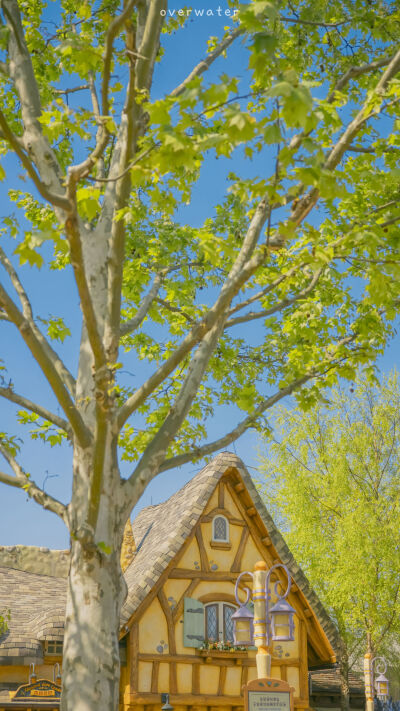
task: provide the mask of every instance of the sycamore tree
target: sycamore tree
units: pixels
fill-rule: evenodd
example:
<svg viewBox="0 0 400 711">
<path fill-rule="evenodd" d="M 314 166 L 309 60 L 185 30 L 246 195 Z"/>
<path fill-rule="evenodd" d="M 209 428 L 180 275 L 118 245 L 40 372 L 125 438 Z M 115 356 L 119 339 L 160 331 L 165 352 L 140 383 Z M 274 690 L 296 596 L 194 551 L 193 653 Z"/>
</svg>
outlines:
<svg viewBox="0 0 400 711">
<path fill-rule="evenodd" d="M 342 708 L 349 708 L 348 672 L 367 650 L 375 655 L 384 653 L 395 661 L 398 647 L 393 643 L 400 632 L 400 582 L 398 573 L 400 566 L 400 550 L 398 542 L 400 523 L 400 388 L 398 373 L 383 378 L 381 386 L 360 379 L 350 388 L 334 388 L 329 394 L 329 399 L 307 413 L 296 408 L 280 412 L 278 426 L 267 456 L 262 459 L 261 486 L 266 500 L 282 523 L 291 549 L 336 621 L 343 643 L 340 665 L 342 681 Z"/>
<path fill-rule="evenodd" d="M 262 428 L 264 413 L 275 403 L 293 392 L 304 407 L 312 406 L 323 387 L 373 361 L 391 332 L 399 290 L 399 186 L 400 14 L 395 1 L 325 0 L 229 2 L 226 26 L 198 52 L 198 64 L 190 67 L 179 50 L 180 37 L 193 26 L 195 12 L 168 7 L 165 0 L 89 0 L 46 3 L 39 0 L 1 0 L 0 133 L 3 186 L 12 204 L 9 213 L 2 216 L 0 310 L 1 339 L 14 339 L 35 361 L 44 381 L 40 403 L 18 388 L 19 372 L 4 361 L 0 395 L 12 408 L 0 444 L 5 464 L 0 481 L 26 491 L 38 504 L 60 516 L 68 527 L 71 544 L 63 665 L 62 711 L 116 710 L 119 681 L 118 628 L 125 589 L 118 556 L 125 522 L 148 483 L 159 473 L 216 452 L 250 428 Z M 69 442 L 73 483 L 70 503 L 59 502 L 35 482 L 39 473 L 31 470 L 12 419 L 13 412 L 30 434 L 52 445 Z M 45 291 L 47 268 L 70 271 L 80 303 L 80 320 L 72 323 L 38 312 L 27 284 L 39 283 Z M 181 206 L 196 200 L 196 184 L 216 157 L 222 162 L 227 181 L 209 195 L 203 222 L 186 223 Z M 178 84 L 155 94 L 152 84 L 166 62 L 174 66 Z M 237 415 L 237 423 L 216 437 L 212 413 L 226 408 Z M 61 341 L 81 331 L 75 357 L 65 357 Z M 135 380 L 123 374 L 134 367 Z"/>
</svg>

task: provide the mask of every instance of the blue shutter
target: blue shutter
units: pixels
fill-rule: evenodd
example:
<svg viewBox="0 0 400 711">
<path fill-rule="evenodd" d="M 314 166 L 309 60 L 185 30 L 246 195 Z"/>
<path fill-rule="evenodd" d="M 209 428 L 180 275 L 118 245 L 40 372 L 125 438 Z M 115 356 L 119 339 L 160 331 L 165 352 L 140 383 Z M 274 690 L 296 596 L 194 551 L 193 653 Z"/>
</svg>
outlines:
<svg viewBox="0 0 400 711">
<path fill-rule="evenodd" d="M 195 599 L 186 597 L 184 600 L 184 626 L 183 630 L 184 640 L 184 646 L 199 648 L 204 642 L 204 607 L 202 603 Z"/>
</svg>

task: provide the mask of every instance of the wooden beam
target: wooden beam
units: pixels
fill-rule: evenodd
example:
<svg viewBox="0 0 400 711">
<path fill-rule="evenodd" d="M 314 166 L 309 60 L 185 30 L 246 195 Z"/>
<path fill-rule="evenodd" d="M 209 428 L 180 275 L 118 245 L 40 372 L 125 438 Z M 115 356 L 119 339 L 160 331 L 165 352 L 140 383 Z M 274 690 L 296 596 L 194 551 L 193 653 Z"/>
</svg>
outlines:
<svg viewBox="0 0 400 711">
<path fill-rule="evenodd" d="M 243 490 L 244 492 L 245 487 L 243 483 L 241 482 L 240 482 L 235 485 L 234 484 L 234 489 L 237 494 L 240 494 Z"/>
<path fill-rule="evenodd" d="M 222 507 L 216 507 L 208 513 L 203 515 L 201 518 L 201 522 L 211 522 L 215 516 L 220 515 L 225 516 L 228 520 L 231 525 L 245 526 L 244 520 L 234 517 L 230 511 Z"/>
<path fill-rule="evenodd" d="M 200 692 L 200 665 L 198 664 L 193 664 L 192 669 L 192 690 L 193 694 L 199 694 Z"/>
<path fill-rule="evenodd" d="M 166 596 L 163 589 L 161 587 L 157 595 L 159 601 L 165 617 L 167 625 L 168 635 L 168 641 L 169 653 L 174 656 L 176 653 L 175 628 L 171 609 Z"/>
<path fill-rule="evenodd" d="M 236 581 L 239 573 L 234 573 L 215 571 L 205 572 L 201 570 L 196 570 L 181 568 L 175 568 L 171 570 L 169 577 L 171 579 L 189 579 L 200 578 L 204 580 L 220 582 L 223 581 Z"/>
<path fill-rule="evenodd" d="M 241 567 L 244 550 L 249 537 L 249 529 L 246 527 L 243 529 L 241 537 L 237 550 L 234 560 L 231 566 L 231 572 L 241 572 Z"/>
<path fill-rule="evenodd" d="M 158 683 L 159 667 L 160 663 L 158 660 L 154 660 L 152 666 L 151 687 L 151 692 L 153 693 L 157 693 L 158 691 Z"/>
<path fill-rule="evenodd" d="M 225 666 L 221 666 L 220 669 L 219 675 L 218 690 L 217 692 L 219 696 L 223 696 L 224 692 L 226 677 L 227 667 Z"/>
<path fill-rule="evenodd" d="M 191 597 L 195 589 L 200 582 L 199 578 L 198 579 L 191 580 L 178 602 L 176 606 L 172 611 L 172 615 L 174 624 L 175 625 L 183 613 L 184 605 L 184 597 Z"/>
<path fill-rule="evenodd" d="M 170 700 L 171 705 L 180 707 L 185 706 L 199 705 L 225 707 L 228 705 L 243 708 L 243 696 L 230 696 L 226 695 L 222 696 L 200 694 L 196 695 L 190 694 L 170 694 Z M 142 692 L 130 695 L 130 704 L 151 704 L 160 707 L 160 695 L 149 693 Z M 308 703 L 296 697 L 294 699 L 294 706 L 300 708 L 308 708 Z"/>
<path fill-rule="evenodd" d="M 129 665 L 129 682 L 131 691 L 138 691 L 138 667 L 139 645 L 139 627 L 137 622 L 134 622 L 130 628 L 129 637 L 128 659 Z"/>
<path fill-rule="evenodd" d="M 169 662 L 189 664 L 196 666 L 207 664 L 207 656 L 178 654 L 174 655 L 168 654 L 162 654 L 140 653 L 138 656 L 138 661 L 149 662 L 157 661 L 171 663 Z M 234 654 L 221 658 L 212 656 L 210 652 L 211 665 L 216 666 L 236 666 L 236 659 Z M 239 659 L 244 666 L 254 667 L 256 666 L 256 662 L 255 658 L 251 657 Z M 276 663 L 282 663 L 293 666 L 296 666 L 296 660 L 280 660 Z"/>
<path fill-rule="evenodd" d="M 221 482 L 219 482 L 218 489 L 218 507 L 220 508 L 224 508 L 224 484 Z"/>
<path fill-rule="evenodd" d="M 199 548 L 199 552 L 201 565 L 201 572 L 210 572 L 210 568 L 207 553 L 205 548 L 200 524 L 196 526 L 195 534 L 197 542 Z"/>
<path fill-rule="evenodd" d="M 256 508 L 254 506 L 250 506 L 252 507 L 247 508 L 247 515 L 251 517 L 252 517 L 256 516 L 257 512 Z"/>
<path fill-rule="evenodd" d="M 271 538 L 268 536 L 266 536 L 261 539 L 264 546 L 265 545 L 267 547 L 271 546 L 272 542 Z"/>
<path fill-rule="evenodd" d="M 309 692 L 308 687 L 308 665 L 307 638 L 306 625 L 303 620 L 299 620 L 299 640 L 300 662 L 299 680 L 300 698 L 308 701 Z"/>
</svg>

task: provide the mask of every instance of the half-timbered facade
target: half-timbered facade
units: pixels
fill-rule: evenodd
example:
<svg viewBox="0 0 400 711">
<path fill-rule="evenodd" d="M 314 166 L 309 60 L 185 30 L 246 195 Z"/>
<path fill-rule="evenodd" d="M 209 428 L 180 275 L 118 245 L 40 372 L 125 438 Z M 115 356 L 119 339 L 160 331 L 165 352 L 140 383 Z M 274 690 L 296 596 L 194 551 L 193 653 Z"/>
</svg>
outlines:
<svg viewBox="0 0 400 711">
<path fill-rule="evenodd" d="M 233 646 L 232 615 L 237 606 L 234 590 L 239 572 L 252 571 L 256 562 L 264 559 L 268 567 L 279 561 L 289 566 L 294 583 L 288 599 L 296 612 L 294 641 L 274 643 L 271 676 L 288 681 L 294 689 L 295 709 L 309 708 L 309 668 L 334 663 L 340 646 L 336 629 L 290 552 L 262 502 L 244 465 L 235 455 L 224 453 L 219 455 L 167 502 L 144 509 L 126 530 L 122 558 L 128 590 L 121 621 L 121 682 L 120 707 L 125 711 L 158 711 L 167 692 L 175 711 L 213 711 L 223 706 L 228 711 L 243 709 L 242 685 L 256 677 L 255 649 L 238 649 Z M 65 577 L 38 574 L 25 565 L 25 570 L 16 570 L 8 560 L 7 567 L 0 568 L 1 607 L 11 607 L 9 630 L 0 640 L 0 708 L 19 708 L 11 697 L 17 686 L 28 682 L 28 666 L 34 661 L 37 675 L 52 680 L 54 663 L 62 662 L 63 608 L 65 601 Z M 44 708 L 58 708 L 55 698 L 53 707 L 46 701 Z M 33 708 L 41 709 L 38 698 Z"/>
</svg>

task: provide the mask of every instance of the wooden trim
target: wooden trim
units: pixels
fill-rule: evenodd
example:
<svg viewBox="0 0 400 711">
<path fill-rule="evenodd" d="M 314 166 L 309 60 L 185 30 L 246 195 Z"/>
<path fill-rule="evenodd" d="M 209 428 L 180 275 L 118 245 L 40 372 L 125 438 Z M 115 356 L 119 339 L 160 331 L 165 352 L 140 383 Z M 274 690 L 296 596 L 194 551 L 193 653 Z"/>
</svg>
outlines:
<svg viewBox="0 0 400 711">
<path fill-rule="evenodd" d="M 228 667 L 224 666 L 220 668 L 219 676 L 218 689 L 217 694 L 219 695 L 223 695 L 224 693 L 225 684 L 226 678 L 227 668 Z"/>
<path fill-rule="evenodd" d="M 168 642 L 169 652 L 172 656 L 176 654 L 175 627 L 173 619 L 172 612 L 165 594 L 162 587 L 158 592 L 157 596 L 166 619 L 168 634 Z"/>
<path fill-rule="evenodd" d="M 226 602 L 237 605 L 236 600 L 233 594 L 225 593 L 221 593 L 211 592 L 213 593 L 208 593 L 199 597 L 198 600 L 204 604 L 215 602 L 217 601 Z"/>
<path fill-rule="evenodd" d="M 287 682 L 287 666 L 281 665 L 280 666 L 280 670 L 281 680 Z"/>
<path fill-rule="evenodd" d="M 248 527 L 244 527 L 242 532 L 241 537 L 236 553 L 235 557 L 230 569 L 231 572 L 240 572 L 241 568 L 242 559 L 246 544 L 250 535 Z"/>
<path fill-rule="evenodd" d="M 245 490 L 245 486 L 243 482 L 240 482 L 234 485 L 235 492 L 239 494 L 240 493 Z"/>
<path fill-rule="evenodd" d="M 299 620 L 299 647 L 300 659 L 299 684 L 300 698 L 308 701 L 309 697 L 308 680 L 308 670 L 307 647 L 307 638 L 306 625 L 303 620 Z"/>
<path fill-rule="evenodd" d="M 229 542 L 215 541 L 211 540 L 208 545 L 213 549 L 227 550 L 231 550 L 233 545 Z"/>
<path fill-rule="evenodd" d="M 234 573 L 215 571 L 205 572 L 201 570 L 195 570 L 180 568 L 175 568 L 170 571 L 169 578 L 172 579 L 181 579 L 200 578 L 204 580 L 220 582 L 223 581 L 236 581 L 239 573 Z"/>
<path fill-rule="evenodd" d="M 194 590 L 196 588 L 200 581 L 199 579 L 195 579 L 191 581 L 179 600 L 174 610 L 172 610 L 172 617 L 175 626 L 180 616 L 183 614 L 184 606 L 184 601 L 185 597 L 190 597 Z"/>
<path fill-rule="evenodd" d="M 192 671 L 192 690 L 193 694 L 199 694 L 200 692 L 200 665 L 198 664 L 193 664 Z"/>
<path fill-rule="evenodd" d="M 237 518 L 228 510 L 224 508 L 220 507 L 216 507 L 208 513 L 201 516 L 201 522 L 206 523 L 211 522 L 215 516 L 220 515 L 224 516 L 229 522 L 232 525 L 244 526 L 245 522 L 241 519 Z"/>
<path fill-rule="evenodd" d="M 200 656 L 200 654 L 193 655 L 175 654 L 177 655 L 161 654 L 139 653 L 138 658 L 139 661 L 150 662 L 157 661 L 170 663 L 170 662 L 194 665 L 205 665 L 207 656 Z M 235 655 L 230 653 L 226 653 L 226 657 L 215 657 L 211 655 L 214 650 L 209 650 L 213 666 L 235 666 Z M 250 658 L 245 656 L 245 658 L 240 658 L 241 663 L 245 666 L 254 667 L 256 666 L 256 659 L 252 657 Z M 292 662 L 291 666 L 295 666 Z"/>
<path fill-rule="evenodd" d="M 201 564 L 201 572 L 209 572 L 210 568 L 208 558 L 204 544 L 202 535 L 201 526 L 197 524 L 195 531 L 195 535 L 198 545 Z"/>
<path fill-rule="evenodd" d="M 155 662 L 154 660 L 152 666 L 151 687 L 151 692 L 153 693 L 157 693 L 158 689 L 158 683 L 159 667 L 160 663 L 157 659 Z"/>
<path fill-rule="evenodd" d="M 307 608 L 303 610 L 303 613 L 306 618 L 310 618 L 313 617 L 313 613 L 311 609 Z"/>
<path fill-rule="evenodd" d="M 129 682 L 131 691 L 138 689 L 138 669 L 139 647 L 139 627 L 137 622 L 134 622 L 130 628 L 129 637 L 128 655 L 129 667 Z"/>
<path fill-rule="evenodd" d="M 268 547 L 272 545 L 272 541 L 270 537 L 268 536 L 266 536 L 261 539 L 264 546 Z"/>
<path fill-rule="evenodd" d="M 244 520 L 244 525 L 247 525 L 254 540 L 254 542 L 260 554 L 261 558 L 265 558 L 267 555 L 267 563 L 272 564 L 272 551 L 266 551 L 261 542 L 261 538 L 265 536 L 267 532 L 264 524 L 261 519 L 261 529 L 256 523 L 256 517 L 250 517 L 247 513 L 247 506 L 235 492 L 236 487 L 233 489 L 227 482 L 227 490 L 232 496 Z"/>
<path fill-rule="evenodd" d="M 170 692 L 170 703 L 174 706 L 189 706 L 193 705 L 218 706 L 224 707 L 228 706 L 243 706 L 243 697 L 239 696 L 224 696 L 200 694 L 196 695 L 190 694 L 178 694 L 174 695 Z M 160 695 L 142 692 L 130 695 L 130 703 L 139 704 L 153 704 L 160 708 Z"/>
<path fill-rule="evenodd" d="M 248 680 L 248 667 L 247 665 L 243 665 L 242 667 L 241 678 L 241 687 L 242 687 L 247 684 Z"/>
<path fill-rule="evenodd" d="M 218 485 L 218 507 L 223 509 L 224 507 L 224 484 L 220 481 Z"/>
<path fill-rule="evenodd" d="M 173 694 L 177 694 L 177 667 L 175 662 L 171 661 L 169 665 L 169 681 L 170 693 Z"/>
</svg>

